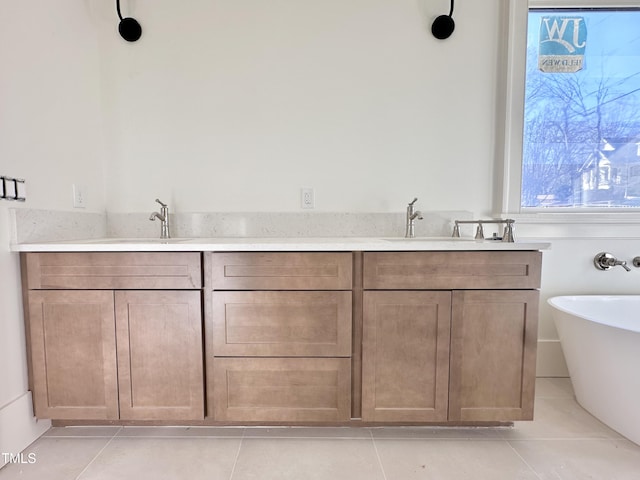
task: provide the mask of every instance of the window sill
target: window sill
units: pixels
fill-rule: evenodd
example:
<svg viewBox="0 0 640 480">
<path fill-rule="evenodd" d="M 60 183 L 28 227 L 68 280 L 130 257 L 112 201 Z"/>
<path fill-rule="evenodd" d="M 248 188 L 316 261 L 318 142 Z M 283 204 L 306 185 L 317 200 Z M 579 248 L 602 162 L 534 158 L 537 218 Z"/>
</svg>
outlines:
<svg viewBox="0 0 640 480">
<path fill-rule="evenodd" d="M 503 214 L 501 218 L 511 218 L 515 220 L 516 238 L 564 238 L 587 239 L 603 238 L 636 239 L 640 238 L 640 211 L 628 212 L 604 213 L 600 212 L 578 213 L 560 213 L 544 212 L 513 214 Z"/>
</svg>

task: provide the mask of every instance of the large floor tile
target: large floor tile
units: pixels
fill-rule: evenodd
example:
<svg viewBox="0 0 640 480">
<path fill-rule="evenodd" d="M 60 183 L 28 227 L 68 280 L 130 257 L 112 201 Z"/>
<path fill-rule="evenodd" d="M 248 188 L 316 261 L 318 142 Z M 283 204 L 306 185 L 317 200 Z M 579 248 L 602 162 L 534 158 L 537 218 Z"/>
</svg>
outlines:
<svg viewBox="0 0 640 480">
<path fill-rule="evenodd" d="M 241 438 L 161 438 L 115 437 L 99 456 L 95 459 L 78 480 L 101 480 L 124 479 L 147 480 L 226 480 L 230 477 L 240 444 Z"/>
<path fill-rule="evenodd" d="M 401 427 L 383 427 L 381 428 L 371 428 L 372 436 L 377 439 L 431 439 L 433 440 L 442 439 L 479 440 L 502 439 L 499 432 L 504 428 L 500 427 Z"/>
<path fill-rule="evenodd" d="M 545 377 L 536 379 L 536 398 L 574 398 L 574 392 L 570 378 L 560 378 Z"/>
<path fill-rule="evenodd" d="M 537 439 L 560 438 L 621 438 L 621 436 L 591 415 L 585 410 L 572 398 L 537 398 L 535 404 L 534 421 L 526 422 L 515 422 L 514 428 L 499 431 L 503 439 Z"/>
<path fill-rule="evenodd" d="M 409 480 L 413 479 L 432 480 L 539 480 L 530 468 L 505 441 L 428 440 L 418 441 L 390 440 L 376 440 L 375 442 L 387 480 Z"/>
<path fill-rule="evenodd" d="M 103 437 L 110 438 L 116 435 L 120 431 L 122 427 L 118 426 L 71 426 L 67 427 L 53 427 L 44 434 L 45 437 Z"/>
<path fill-rule="evenodd" d="M 65 438 L 41 437 L 23 452 L 24 461 L 28 462 L 31 458 L 35 463 L 9 464 L 0 470 L 0 480 L 12 480 L 17 479 L 32 480 L 74 480 L 112 439 L 108 438 Z"/>
<path fill-rule="evenodd" d="M 247 428 L 244 433 L 245 438 L 257 437 L 262 438 L 268 437 L 271 438 L 358 438 L 371 439 L 369 428 L 347 427 L 257 427 L 255 428 Z"/>
<path fill-rule="evenodd" d="M 514 441 L 510 442 L 513 447 L 522 457 L 537 473 L 542 480 L 640 480 L 640 447 L 626 440 L 597 440 L 546 440 Z"/>
<path fill-rule="evenodd" d="M 239 437 L 243 437 L 244 428 L 228 427 L 202 427 L 178 426 L 174 427 L 142 426 L 133 426 L 131 427 L 123 427 L 117 434 L 118 437 L 148 437 L 165 438 L 188 437 L 205 437 L 218 438 Z"/>
<path fill-rule="evenodd" d="M 339 438 L 331 439 L 276 439 L 244 438 L 232 480 L 380 480 L 384 480 L 372 440 Z"/>
</svg>

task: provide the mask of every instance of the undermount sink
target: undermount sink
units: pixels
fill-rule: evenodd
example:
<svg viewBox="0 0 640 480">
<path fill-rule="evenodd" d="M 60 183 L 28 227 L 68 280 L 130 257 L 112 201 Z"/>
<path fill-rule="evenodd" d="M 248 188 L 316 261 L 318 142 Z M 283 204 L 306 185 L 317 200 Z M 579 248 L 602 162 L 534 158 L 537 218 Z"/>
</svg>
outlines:
<svg viewBox="0 0 640 480">
<path fill-rule="evenodd" d="M 391 242 L 456 242 L 475 241 L 475 238 L 466 237 L 462 238 L 456 237 L 415 237 L 411 238 L 399 237 L 395 237 L 393 238 L 383 238 L 383 240 Z"/>
<path fill-rule="evenodd" d="M 192 239 L 190 238 L 170 238 L 166 239 L 158 238 L 106 238 L 101 239 L 97 239 L 85 240 L 81 242 L 84 243 L 116 244 L 162 244 L 177 243 L 186 242 Z"/>
</svg>

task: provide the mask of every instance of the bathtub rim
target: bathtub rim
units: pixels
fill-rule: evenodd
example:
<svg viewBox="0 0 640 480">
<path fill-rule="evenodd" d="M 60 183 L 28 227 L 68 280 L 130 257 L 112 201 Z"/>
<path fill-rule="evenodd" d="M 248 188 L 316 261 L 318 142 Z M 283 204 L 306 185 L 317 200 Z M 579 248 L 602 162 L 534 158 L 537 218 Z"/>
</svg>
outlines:
<svg viewBox="0 0 640 480">
<path fill-rule="evenodd" d="M 638 304 L 638 315 L 640 318 L 640 295 L 634 294 L 623 295 L 603 294 L 582 294 L 578 295 L 559 295 L 548 298 L 547 303 L 554 309 L 560 312 L 598 324 L 635 333 L 640 334 L 640 319 L 636 325 L 628 325 L 618 317 L 612 318 L 598 318 L 597 315 L 591 315 L 576 311 L 562 304 L 564 300 L 571 302 L 589 300 L 593 301 L 598 299 L 613 303 L 622 300 L 636 300 Z"/>
</svg>

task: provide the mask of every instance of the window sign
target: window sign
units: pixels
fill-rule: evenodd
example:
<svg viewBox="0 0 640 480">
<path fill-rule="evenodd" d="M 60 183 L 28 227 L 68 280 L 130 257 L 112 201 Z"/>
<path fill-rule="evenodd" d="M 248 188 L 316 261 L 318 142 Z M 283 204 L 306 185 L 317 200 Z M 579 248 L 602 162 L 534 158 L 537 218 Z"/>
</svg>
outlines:
<svg viewBox="0 0 640 480">
<path fill-rule="evenodd" d="M 586 24 L 583 17 L 577 16 L 542 16 L 540 23 L 540 35 L 538 64 L 541 71 L 548 73 L 572 73 L 581 70 L 583 66 L 587 33 Z"/>
</svg>

